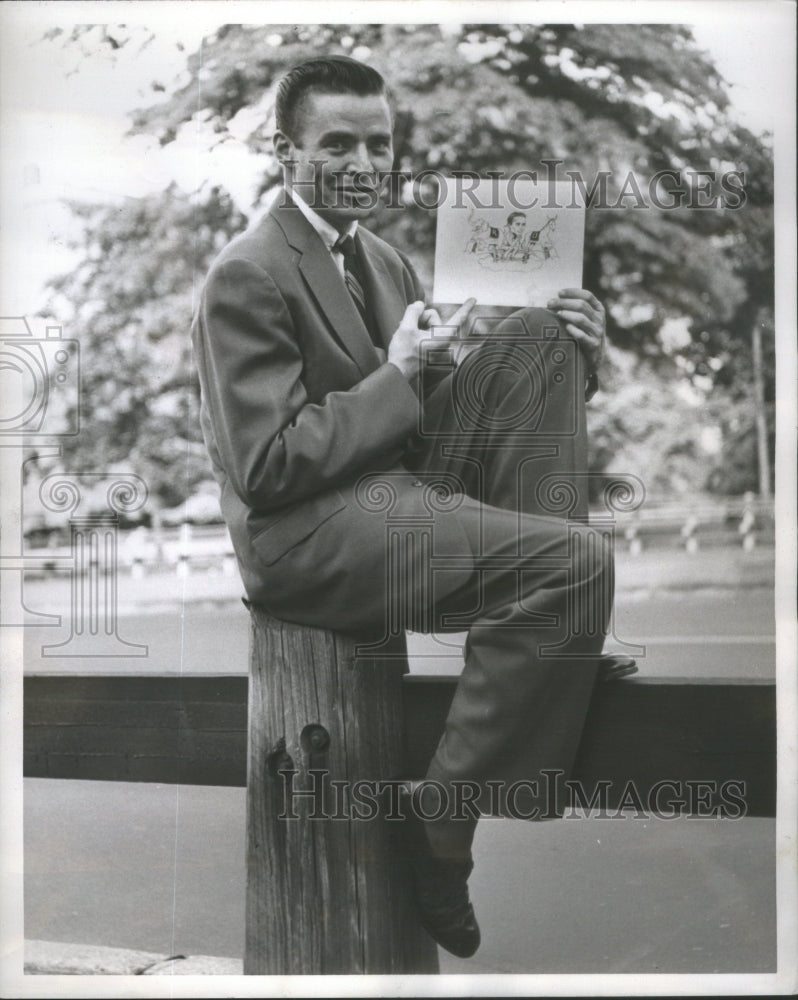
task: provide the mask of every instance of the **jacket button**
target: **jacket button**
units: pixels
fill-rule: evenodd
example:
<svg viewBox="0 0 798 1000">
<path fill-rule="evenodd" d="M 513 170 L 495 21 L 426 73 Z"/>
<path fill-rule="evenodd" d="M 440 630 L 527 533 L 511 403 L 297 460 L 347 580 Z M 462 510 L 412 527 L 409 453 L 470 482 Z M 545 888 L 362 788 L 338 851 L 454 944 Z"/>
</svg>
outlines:
<svg viewBox="0 0 798 1000">
<path fill-rule="evenodd" d="M 424 485 L 422 481 L 417 479 L 412 481 L 412 486 L 415 487 L 421 487 Z"/>
</svg>

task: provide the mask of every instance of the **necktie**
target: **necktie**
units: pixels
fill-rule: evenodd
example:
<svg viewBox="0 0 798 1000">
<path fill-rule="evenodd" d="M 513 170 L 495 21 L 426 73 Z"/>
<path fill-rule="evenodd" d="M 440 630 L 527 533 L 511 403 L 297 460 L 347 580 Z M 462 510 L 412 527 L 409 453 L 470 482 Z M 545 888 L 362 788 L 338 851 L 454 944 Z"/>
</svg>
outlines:
<svg viewBox="0 0 798 1000">
<path fill-rule="evenodd" d="M 373 339 L 374 335 L 366 302 L 366 298 L 361 276 L 354 239 L 351 235 L 347 234 L 339 237 L 332 249 L 341 253 L 344 260 L 344 274 L 347 287 L 360 313 L 363 320 Z"/>
</svg>

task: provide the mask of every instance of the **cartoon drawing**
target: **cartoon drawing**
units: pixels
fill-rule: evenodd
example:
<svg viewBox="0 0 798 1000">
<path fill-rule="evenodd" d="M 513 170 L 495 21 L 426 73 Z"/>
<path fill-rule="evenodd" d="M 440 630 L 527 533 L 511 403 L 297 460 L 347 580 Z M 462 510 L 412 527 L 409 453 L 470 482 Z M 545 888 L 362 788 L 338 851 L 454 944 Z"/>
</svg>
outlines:
<svg viewBox="0 0 798 1000">
<path fill-rule="evenodd" d="M 464 252 L 476 256 L 479 264 L 490 269 L 515 270 L 537 269 L 558 255 L 552 239 L 558 222 L 556 214 L 549 215 L 542 227 L 537 230 L 527 231 L 528 221 L 524 212 L 514 211 L 509 214 L 505 225 L 500 228 L 492 225 L 484 218 L 476 217 L 472 208 L 469 219 L 470 234 Z"/>
<path fill-rule="evenodd" d="M 464 204 L 462 190 L 455 178 L 442 179 L 445 189 L 437 215 L 434 297 L 440 303 L 461 303 L 474 296 L 480 305 L 523 306 L 543 306 L 563 288 L 582 286 L 585 207 L 575 203 L 570 187 L 520 180 L 511 187 L 509 181 L 481 179 L 467 189 L 474 197 Z"/>
<path fill-rule="evenodd" d="M 515 211 L 508 216 L 506 225 L 502 230 L 498 248 L 498 259 L 505 260 L 514 260 L 519 259 L 525 262 L 529 258 L 528 249 L 530 236 L 526 232 L 527 221 L 523 212 Z"/>
</svg>

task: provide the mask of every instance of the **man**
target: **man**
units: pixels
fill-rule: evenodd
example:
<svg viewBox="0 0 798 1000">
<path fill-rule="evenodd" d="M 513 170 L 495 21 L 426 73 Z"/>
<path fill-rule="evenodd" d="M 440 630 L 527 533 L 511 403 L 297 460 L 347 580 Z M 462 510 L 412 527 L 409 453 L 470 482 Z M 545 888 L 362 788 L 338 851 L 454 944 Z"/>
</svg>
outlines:
<svg viewBox="0 0 798 1000">
<path fill-rule="evenodd" d="M 502 230 L 501 237 L 498 247 L 498 259 L 506 260 L 527 259 L 529 251 L 526 230 L 527 221 L 525 216 L 522 212 L 516 211 L 509 214 L 506 225 Z"/>
<path fill-rule="evenodd" d="M 600 359 L 604 334 L 603 309 L 589 292 L 568 289 L 549 311 L 525 310 L 500 323 L 476 350 L 454 344 L 474 302 L 459 307 L 424 355 L 440 316 L 425 305 L 423 290 L 408 258 L 358 225 L 374 211 L 380 175 L 393 167 L 392 119 L 383 79 L 372 69 L 342 56 L 310 60 L 292 69 L 278 85 L 274 150 L 285 169 L 287 189 L 258 226 L 232 241 L 211 267 L 192 331 L 202 391 L 202 425 L 248 597 L 280 619 L 362 635 L 382 635 L 389 617 L 410 629 L 469 628 L 464 667 L 444 733 L 416 802 L 433 788 L 453 791 L 458 782 L 484 783 L 497 773 L 514 741 L 575 742 L 590 694 L 611 600 L 608 556 L 588 528 L 545 515 L 535 484 L 585 463 L 583 354 L 591 371 Z M 422 921 L 436 940 L 456 955 L 472 955 L 480 941 L 467 890 L 475 816 L 446 814 L 434 823 L 409 810 L 406 839 Z M 386 512 L 369 491 L 376 485 L 389 488 L 408 544 L 386 547 Z M 564 403 L 573 397 L 581 406 L 573 426 L 549 448 L 529 444 L 530 423 L 558 435 Z M 413 542 L 418 523 L 433 526 L 432 553 Z M 441 345 L 454 345 L 458 366 L 439 365 Z M 590 630 L 581 611 L 598 595 L 600 608 Z M 428 489 L 436 480 L 449 491 L 448 502 Z"/>
</svg>

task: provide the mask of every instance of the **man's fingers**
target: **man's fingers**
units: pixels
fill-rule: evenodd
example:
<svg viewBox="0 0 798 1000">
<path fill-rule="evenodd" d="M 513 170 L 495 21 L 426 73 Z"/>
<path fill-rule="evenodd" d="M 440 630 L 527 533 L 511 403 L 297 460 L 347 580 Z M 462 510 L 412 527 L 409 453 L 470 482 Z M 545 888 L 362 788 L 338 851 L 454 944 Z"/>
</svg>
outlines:
<svg viewBox="0 0 798 1000">
<path fill-rule="evenodd" d="M 593 293 L 581 288 L 567 288 L 559 291 L 557 298 L 550 300 L 547 305 L 565 324 L 566 331 L 578 344 L 590 368 L 597 368 L 602 359 L 605 333 L 605 311 L 603 306 Z"/>
<path fill-rule="evenodd" d="M 592 333 L 596 337 L 601 337 L 601 325 L 586 315 L 580 312 L 568 310 L 562 310 L 558 312 L 559 317 L 567 323 L 575 324 L 588 333 Z"/>
<path fill-rule="evenodd" d="M 596 367 L 600 363 L 602 351 L 600 341 L 572 323 L 566 323 L 566 330 L 570 335 L 579 345 L 581 350 L 592 367 Z"/>
<path fill-rule="evenodd" d="M 439 312 L 433 308 L 424 308 L 417 320 L 418 327 L 422 329 L 440 328 L 436 335 L 446 339 L 455 339 L 458 334 L 457 329 L 467 316 L 476 303 L 476 298 L 470 298 L 459 307 L 451 317 L 445 322 L 441 319 Z"/>
<path fill-rule="evenodd" d="M 418 300 L 409 304 L 406 308 L 404 318 L 411 319 L 416 323 L 421 316 L 425 308 L 425 305 L 423 301 Z"/>
<path fill-rule="evenodd" d="M 593 347 L 597 346 L 596 337 L 573 323 L 566 323 L 566 331 L 576 340 L 582 344 Z"/>
<path fill-rule="evenodd" d="M 443 324 L 437 309 L 432 308 L 424 310 L 419 319 L 418 324 L 419 327 L 425 329 L 429 329 L 436 326 L 442 326 Z"/>
<path fill-rule="evenodd" d="M 568 298 L 573 298 L 585 300 L 598 310 L 603 311 L 603 306 L 596 296 L 591 292 L 585 289 L 579 288 L 565 288 L 558 292 L 559 299 Z"/>
<path fill-rule="evenodd" d="M 601 324 L 604 314 L 587 300 L 571 298 L 564 298 L 552 300 L 547 303 L 547 308 L 561 315 L 567 310 L 571 312 L 578 312 L 596 321 Z"/>
<path fill-rule="evenodd" d="M 602 312 L 600 306 L 595 305 L 588 300 L 574 297 L 570 298 L 564 297 L 550 300 L 547 304 L 548 308 L 560 310 L 558 309 L 568 308 L 598 314 Z"/>
<path fill-rule="evenodd" d="M 453 326 L 457 327 L 464 321 L 477 302 L 473 297 L 466 300 L 455 312 L 448 320 L 447 325 Z"/>
<path fill-rule="evenodd" d="M 567 322 L 565 327 L 567 332 L 579 343 L 589 349 L 594 354 L 601 351 L 601 338 L 594 333 L 585 330 L 584 328 L 573 323 Z"/>
</svg>

